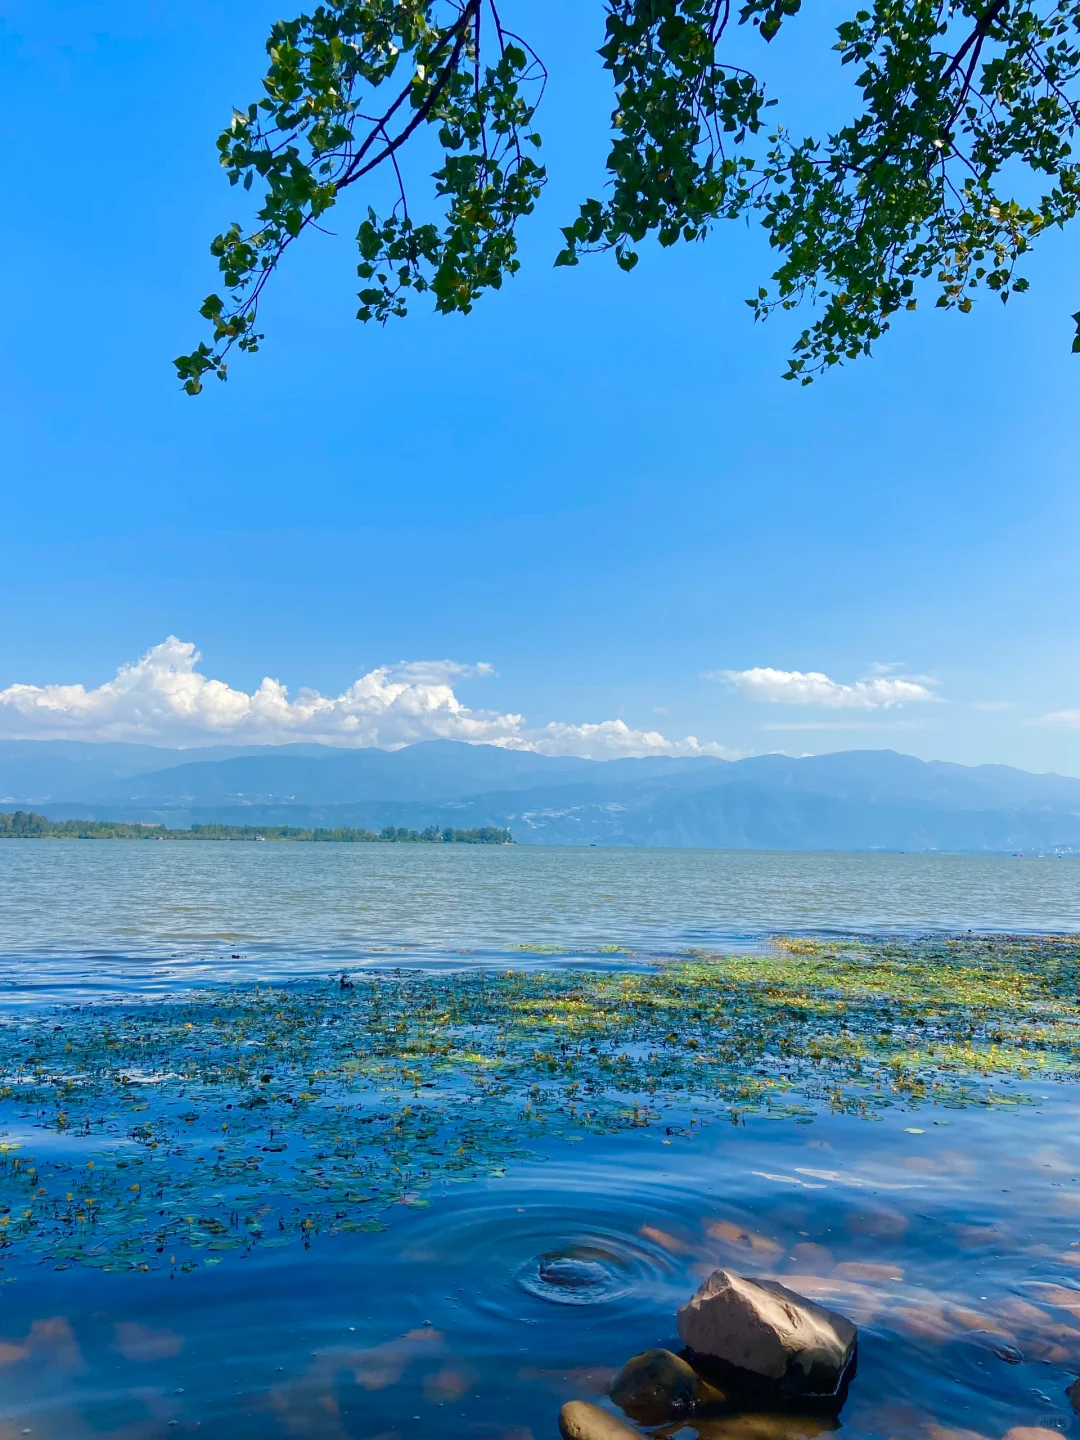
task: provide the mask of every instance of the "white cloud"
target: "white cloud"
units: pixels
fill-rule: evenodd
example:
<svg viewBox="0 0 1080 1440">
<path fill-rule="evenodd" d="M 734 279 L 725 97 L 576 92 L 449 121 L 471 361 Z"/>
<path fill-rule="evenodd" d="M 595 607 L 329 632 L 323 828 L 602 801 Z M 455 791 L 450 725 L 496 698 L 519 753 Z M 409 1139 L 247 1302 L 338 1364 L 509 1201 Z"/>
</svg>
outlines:
<svg viewBox="0 0 1080 1440">
<path fill-rule="evenodd" d="M 493 674 L 491 665 L 464 665 L 450 661 L 415 662 L 376 667 L 334 698 L 302 687 L 291 700 L 284 684 L 268 677 L 251 694 L 205 676 L 196 668 L 201 657 L 193 644 L 171 636 L 136 662 L 121 666 L 114 679 L 90 690 L 81 684 L 36 686 L 17 683 L 0 692 L 0 736 L 7 738 L 117 740 L 195 747 L 225 741 L 274 744 L 305 740 L 345 746 L 395 748 L 421 740 L 445 738 L 560 755 L 579 755 L 601 758 L 642 755 L 736 755 L 720 746 L 695 739 L 670 740 L 655 731 L 637 731 L 618 719 L 591 724 L 554 723 L 530 728 L 520 714 L 470 709 L 455 695 L 454 682 Z"/>
<path fill-rule="evenodd" d="M 1080 709 L 1070 709 L 1050 713 L 1043 716 L 1039 723 L 1060 728 L 1073 729 L 1080 729 Z"/>
<path fill-rule="evenodd" d="M 736 752 L 713 742 L 702 743 L 691 735 L 680 741 L 670 740 L 657 731 L 641 731 L 630 728 L 621 720 L 611 720 L 593 724 L 571 724 L 552 722 L 541 730 L 531 732 L 528 747 L 549 755 L 584 756 L 591 758 L 655 755 L 684 756 L 709 755 L 731 759 L 745 752 Z"/>
<path fill-rule="evenodd" d="M 833 708 L 855 708 L 869 710 L 888 708 L 905 703 L 934 701 L 939 698 L 928 688 L 926 677 L 908 678 L 879 674 L 847 684 L 837 682 L 820 672 L 785 671 L 767 667 L 757 667 L 742 671 L 725 670 L 711 673 L 708 678 L 721 680 L 749 699 L 776 704 L 815 705 Z"/>
</svg>

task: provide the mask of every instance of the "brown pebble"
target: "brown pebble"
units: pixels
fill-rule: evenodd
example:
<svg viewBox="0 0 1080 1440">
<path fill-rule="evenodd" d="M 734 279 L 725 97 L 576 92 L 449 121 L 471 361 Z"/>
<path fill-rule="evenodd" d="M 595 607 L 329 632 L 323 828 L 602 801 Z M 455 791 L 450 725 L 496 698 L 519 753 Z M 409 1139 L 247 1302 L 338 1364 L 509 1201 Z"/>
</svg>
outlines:
<svg viewBox="0 0 1080 1440">
<path fill-rule="evenodd" d="M 564 1440 L 640 1440 L 639 1433 L 607 1411 L 595 1405 L 580 1401 L 572 1401 L 563 1405 L 559 1414 L 559 1431 Z"/>
<path fill-rule="evenodd" d="M 725 1397 L 702 1379 L 684 1359 L 665 1349 L 653 1349 L 632 1357 L 615 1376 L 609 1392 L 616 1404 L 633 1419 L 645 1425 L 659 1424 L 689 1415 L 703 1407 L 723 1403 Z"/>
</svg>

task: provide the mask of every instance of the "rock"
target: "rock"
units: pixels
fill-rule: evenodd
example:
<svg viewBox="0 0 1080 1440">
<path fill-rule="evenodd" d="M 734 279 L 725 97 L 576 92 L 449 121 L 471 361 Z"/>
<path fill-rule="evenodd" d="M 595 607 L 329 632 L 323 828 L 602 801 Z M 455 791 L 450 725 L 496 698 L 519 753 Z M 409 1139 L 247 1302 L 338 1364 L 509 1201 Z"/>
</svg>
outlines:
<svg viewBox="0 0 1080 1440">
<path fill-rule="evenodd" d="M 647 1425 L 654 1425 L 689 1415 L 704 1407 L 722 1404 L 726 1397 L 710 1385 L 682 1358 L 665 1349 L 653 1349 L 631 1357 L 615 1377 L 608 1392 L 616 1404 L 633 1419 Z"/>
<path fill-rule="evenodd" d="M 1066 1393 L 1075 1412 L 1080 1413 L 1080 1377 L 1071 1384 Z"/>
<path fill-rule="evenodd" d="M 572 1401 L 562 1405 L 558 1422 L 560 1434 L 564 1440 L 641 1440 L 640 1434 L 615 1416 L 595 1405 L 580 1401 Z"/>
<path fill-rule="evenodd" d="M 839 1391 L 855 1352 L 857 1332 L 854 1323 L 773 1281 L 744 1278 L 720 1268 L 712 1273 L 677 1314 L 678 1332 L 696 1362 L 734 1368 L 758 1380 L 774 1383 L 783 1396 L 833 1396 Z"/>
<path fill-rule="evenodd" d="M 1036 1426 L 1020 1426 L 1011 1428 L 1006 1433 L 1002 1440 L 1048 1440 L 1056 1434 L 1060 1436 L 1061 1432 L 1048 1427 Z"/>
</svg>

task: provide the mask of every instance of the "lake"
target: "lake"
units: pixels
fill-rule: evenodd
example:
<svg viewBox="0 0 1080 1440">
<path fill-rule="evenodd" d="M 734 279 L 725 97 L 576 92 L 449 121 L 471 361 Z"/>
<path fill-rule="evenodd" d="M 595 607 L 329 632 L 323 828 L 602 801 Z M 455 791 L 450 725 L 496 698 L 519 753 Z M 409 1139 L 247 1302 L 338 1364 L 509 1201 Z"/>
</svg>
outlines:
<svg viewBox="0 0 1080 1440">
<path fill-rule="evenodd" d="M 32 840 L 0 843 L 0 955 L 7 994 L 167 988 L 176 985 L 315 972 L 360 962 L 523 963 L 529 955 L 518 946 L 561 947 L 567 960 L 599 958 L 604 945 L 664 954 L 691 947 L 741 946 L 773 933 L 962 931 L 1080 932 L 1080 861 L 995 857 L 524 847 Z"/>
<path fill-rule="evenodd" d="M 678 1345 L 673 1313 L 716 1264 L 771 1277 L 850 1316 L 860 1327 L 859 1369 L 840 1417 L 740 1407 L 659 1431 L 682 1440 L 805 1440 L 835 1428 L 863 1440 L 1047 1440 L 1080 1426 L 1064 1391 L 1080 1370 L 1080 1139 L 1075 1004 L 1080 944 L 982 941 L 966 932 L 1080 932 L 1079 871 L 1066 861 L 911 856 L 111 842 L 10 842 L 0 847 L 0 1199 L 0 1439 L 227 1440 L 550 1440 L 563 1400 L 605 1401 L 610 1376 L 635 1350 Z M 587 1284 L 552 1284 L 551 1264 L 584 1264 Z"/>
</svg>

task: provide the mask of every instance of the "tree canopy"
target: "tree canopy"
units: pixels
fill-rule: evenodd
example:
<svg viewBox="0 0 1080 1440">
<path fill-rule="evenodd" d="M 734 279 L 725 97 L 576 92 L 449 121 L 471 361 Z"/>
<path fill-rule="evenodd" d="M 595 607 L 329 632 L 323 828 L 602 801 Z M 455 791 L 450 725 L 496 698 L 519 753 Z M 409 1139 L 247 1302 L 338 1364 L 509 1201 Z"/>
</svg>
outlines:
<svg viewBox="0 0 1080 1440">
<path fill-rule="evenodd" d="M 285 825 L 233 825 L 218 823 L 196 823 L 187 828 L 169 828 L 162 823 L 111 821 L 78 819 L 53 821 L 35 812 L 0 812 L 0 839 L 105 839 L 192 841 L 275 841 L 298 842 L 469 844 L 498 845 L 515 843 L 509 830 L 492 826 L 464 829 L 431 825 L 420 831 L 389 825 L 376 832 L 366 828 L 345 826 L 308 828 Z"/>
<path fill-rule="evenodd" d="M 808 304 L 809 322 L 795 341 L 786 376 L 807 383 L 823 369 L 868 353 L 898 312 L 927 301 L 966 313 L 980 287 L 1005 300 L 1028 286 L 1016 267 L 1042 232 L 1072 219 L 1080 201 L 1080 175 L 1071 147 L 1080 112 L 1080 0 L 875 0 L 837 27 L 835 48 L 855 78 L 851 120 L 821 138 L 794 138 L 758 74 L 724 57 L 733 27 L 749 27 L 765 45 L 798 19 L 802 0 L 665 0 L 607 0 L 601 57 L 615 87 L 606 186 L 565 226 L 555 265 L 576 265 L 589 252 L 608 251 L 629 271 L 649 236 L 665 247 L 704 238 L 719 220 L 747 217 L 760 222 L 776 255 L 775 270 L 748 302 L 756 318 Z M 230 182 L 261 195 L 253 224 L 233 223 L 211 243 L 226 293 L 209 295 L 200 310 L 214 336 L 175 362 L 185 389 L 195 395 L 209 373 L 225 380 L 230 350 L 258 350 L 260 298 L 288 248 L 336 206 L 344 193 L 383 172 L 391 178 L 396 199 L 385 214 L 368 205 L 357 231 L 360 321 L 403 316 L 413 295 L 431 294 L 436 311 L 468 313 L 479 295 L 519 269 L 517 225 L 533 211 L 546 179 L 536 121 L 547 72 L 526 39 L 506 29 L 496 0 L 329 0 L 310 13 L 272 26 L 262 97 L 234 115 L 217 143 Z M 424 132 L 437 139 L 441 157 L 422 211 L 413 210 L 404 177 L 408 143 Z"/>
</svg>

